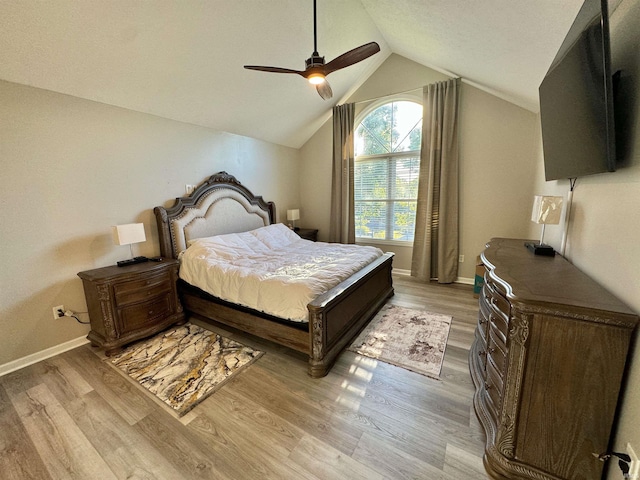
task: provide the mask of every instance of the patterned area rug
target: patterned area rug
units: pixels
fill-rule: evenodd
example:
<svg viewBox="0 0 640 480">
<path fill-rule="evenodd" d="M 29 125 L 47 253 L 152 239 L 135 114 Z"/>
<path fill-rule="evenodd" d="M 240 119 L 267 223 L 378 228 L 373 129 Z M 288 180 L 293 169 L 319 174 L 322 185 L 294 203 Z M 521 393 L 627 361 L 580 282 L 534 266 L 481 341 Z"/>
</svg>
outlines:
<svg viewBox="0 0 640 480">
<path fill-rule="evenodd" d="M 183 415 L 212 393 L 231 377 L 260 357 L 263 353 L 192 324 L 188 323 L 163 332 L 153 337 L 131 345 L 120 353 L 107 359 L 139 383 L 179 414 Z"/>
<path fill-rule="evenodd" d="M 389 304 L 384 306 L 365 329 L 361 333 L 348 349 L 356 353 L 407 369 L 438 380 L 441 371 L 447 339 L 449 334 L 452 317 L 446 315 L 430 313 Z"/>
</svg>

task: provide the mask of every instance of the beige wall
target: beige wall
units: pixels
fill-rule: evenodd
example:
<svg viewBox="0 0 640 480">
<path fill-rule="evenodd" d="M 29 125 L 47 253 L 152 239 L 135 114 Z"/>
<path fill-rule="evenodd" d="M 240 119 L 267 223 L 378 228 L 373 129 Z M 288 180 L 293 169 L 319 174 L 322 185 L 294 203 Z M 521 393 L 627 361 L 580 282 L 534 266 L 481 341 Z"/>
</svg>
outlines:
<svg viewBox="0 0 640 480">
<path fill-rule="evenodd" d="M 460 264 L 459 277 L 470 279 L 474 278 L 475 259 L 489 239 L 494 236 L 524 237 L 528 234 L 530 211 L 529 200 L 533 193 L 531 180 L 536 172 L 536 130 L 537 120 L 534 114 L 463 82 L 461 96 L 460 121 L 460 254 L 465 255 L 465 262 Z M 307 217 L 301 223 L 320 229 L 319 237 L 325 241 L 328 237 L 331 183 L 332 125 L 330 118 L 317 133 L 301 149 L 303 162 L 301 169 L 301 205 Z M 392 94 L 421 88 L 426 84 L 448 79 L 445 75 L 394 54 L 353 94 L 349 101 L 359 102 L 358 107 L 363 109 L 367 101 Z M 394 267 L 410 270 L 411 253 L 410 249 L 384 245 L 383 249 L 396 252 Z M 499 215 L 489 213 L 499 211 Z"/>
<path fill-rule="evenodd" d="M 611 34 L 612 62 L 614 69 L 622 71 L 622 87 L 616 107 L 623 120 L 616 125 L 616 129 L 623 132 L 622 157 L 623 166 L 615 172 L 579 178 L 573 196 L 573 207 L 568 230 L 566 256 L 569 260 L 620 298 L 636 311 L 640 312 L 640 61 L 637 53 L 640 42 L 640 0 L 624 0 L 619 7 L 611 16 Z M 625 391 L 617 438 L 614 447 L 615 451 L 623 451 L 628 441 L 632 443 L 636 453 L 640 453 L 640 349 L 636 348 L 633 353 L 628 384 Z M 539 154 L 536 188 L 536 193 L 567 195 L 569 188 L 568 181 L 545 182 L 541 154 Z M 546 228 L 544 241 L 559 249 L 561 245 L 562 226 Z M 616 467 L 611 469 L 610 478 L 622 478 L 620 471 Z"/>
<path fill-rule="evenodd" d="M 112 264 L 129 256 L 129 248 L 112 245 L 110 225 L 143 221 L 148 241 L 134 247 L 134 254 L 159 255 L 153 207 L 161 204 L 170 205 L 173 198 L 184 195 L 185 184 L 198 184 L 216 171 L 225 170 L 234 175 L 255 193 L 276 202 L 279 219 L 285 221 L 286 209 L 298 205 L 299 151 L 239 136 L 219 132 L 30 87 L 0 81 L 0 210 L 1 214 L 0 247 L 0 365 L 84 335 L 89 329 L 69 318 L 53 320 L 51 308 L 60 304 L 77 311 L 86 310 L 81 281 L 75 274 L 80 271 Z"/>
</svg>

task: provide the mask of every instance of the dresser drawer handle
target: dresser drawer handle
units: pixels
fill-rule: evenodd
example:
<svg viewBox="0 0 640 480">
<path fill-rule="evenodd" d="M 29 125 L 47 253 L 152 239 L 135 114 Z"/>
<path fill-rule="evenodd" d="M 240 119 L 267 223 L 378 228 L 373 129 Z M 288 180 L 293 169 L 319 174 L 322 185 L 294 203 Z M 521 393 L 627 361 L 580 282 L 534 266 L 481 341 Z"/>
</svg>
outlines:
<svg viewBox="0 0 640 480">
<path fill-rule="evenodd" d="M 485 390 L 490 390 L 492 387 L 489 383 L 485 382 L 484 381 L 484 386 Z"/>
<path fill-rule="evenodd" d="M 149 310 L 148 315 L 150 316 L 154 314 L 154 310 Z"/>
<path fill-rule="evenodd" d="M 489 349 L 488 347 L 488 353 L 491 354 L 495 353 L 496 349 L 494 347 L 490 347 Z"/>
<path fill-rule="evenodd" d="M 479 351 L 478 354 L 479 356 L 483 356 L 487 355 L 487 352 L 483 350 L 481 351 Z"/>
<path fill-rule="evenodd" d="M 483 324 L 487 323 L 487 320 L 483 318 L 479 320 L 479 324 L 483 325 Z"/>
</svg>

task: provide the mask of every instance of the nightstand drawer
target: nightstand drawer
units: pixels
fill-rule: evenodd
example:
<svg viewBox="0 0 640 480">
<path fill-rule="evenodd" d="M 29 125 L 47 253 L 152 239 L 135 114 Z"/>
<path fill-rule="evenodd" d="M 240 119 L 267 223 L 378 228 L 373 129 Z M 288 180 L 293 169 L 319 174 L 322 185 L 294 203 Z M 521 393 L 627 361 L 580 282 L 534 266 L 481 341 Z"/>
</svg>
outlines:
<svg viewBox="0 0 640 480">
<path fill-rule="evenodd" d="M 127 307 L 122 309 L 119 316 L 128 331 L 132 331 L 144 327 L 158 319 L 163 318 L 171 314 L 171 304 L 169 295 L 165 295 L 155 298 L 148 302 L 143 303 Z"/>
<path fill-rule="evenodd" d="M 120 283 L 116 283 L 113 288 L 116 305 L 121 306 L 142 301 L 158 295 L 171 289 L 168 275 L 163 274 L 151 276 L 146 278 Z"/>
</svg>

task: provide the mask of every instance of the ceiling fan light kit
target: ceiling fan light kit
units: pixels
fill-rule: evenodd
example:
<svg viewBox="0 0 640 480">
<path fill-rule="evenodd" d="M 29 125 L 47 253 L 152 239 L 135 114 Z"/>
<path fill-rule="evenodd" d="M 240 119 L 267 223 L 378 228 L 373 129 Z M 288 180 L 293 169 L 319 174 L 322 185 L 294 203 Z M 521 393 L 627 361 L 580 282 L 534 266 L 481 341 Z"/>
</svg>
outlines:
<svg viewBox="0 0 640 480">
<path fill-rule="evenodd" d="M 317 85 L 322 83 L 325 82 L 325 76 L 320 73 L 315 73 L 317 74 L 313 74 L 309 75 L 308 79 L 309 83 L 314 84 L 312 85 Z"/>
<path fill-rule="evenodd" d="M 375 42 L 368 43 L 355 48 L 337 57 L 325 65 L 324 57 L 320 56 L 317 50 L 316 0 L 313 0 L 313 7 L 314 29 L 314 50 L 310 58 L 305 61 L 305 70 L 296 70 L 278 67 L 261 66 L 251 65 L 244 65 L 245 69 L 276 73 L 282 73 L 297 74 L 302 76 L 315 86 L 318 93 L 325 100 L 332 98 L 333 94 L 330 86 L 325 77 L 333 72 L 362 61 L 380 51 L 379 45 Z"/>
</svg>

